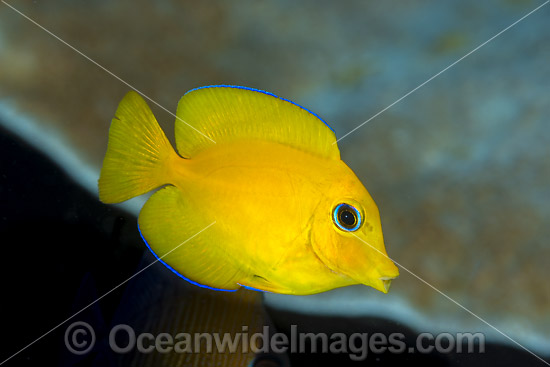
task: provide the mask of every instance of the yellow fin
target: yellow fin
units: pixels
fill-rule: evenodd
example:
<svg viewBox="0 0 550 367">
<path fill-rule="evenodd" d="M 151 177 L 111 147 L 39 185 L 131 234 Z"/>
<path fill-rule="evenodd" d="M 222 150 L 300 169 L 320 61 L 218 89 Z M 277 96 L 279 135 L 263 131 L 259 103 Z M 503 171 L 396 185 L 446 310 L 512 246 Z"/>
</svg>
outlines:
<svg viewBox="0 0 550 367">
<path fill-rule="evenodd" d="M 175 132 L 177 150 L 183 157 L 190 158 L 202 150 L 212 146 L 212 139 L 218 144 L 240 140 L 262 140 L 276 142 L 331 159 L 340 159 L 340 154 L 336 142 L 335 133 L 318 116 L 292 102 L 263 91 L 243 87 L 229 86 L 211 86 L 191 90 L 182 97 L 178 105 Z M 196 130 L 190 128 L 187 124 L 192 125 Z"/>
<path fill-rule="evenodd" d="M 138 93 L 130 91 L 125 96 L 120 103 L 110 127 L 108 145 L 98 183 L 100 200 L 106 203 L 117 203 L 145 193 L 167 183 L 168 183 L 167 168 L 169 159 L 178 158 L 176 154 L 146 103 Z"/>
<path fill-rule="evenodd" d="M 231 256 L 225 252 L 223 238 L 217 238 L 216 223 L 205 230 L 203 230 L 214 222 L 198 214 L 200 210 L 191 198 L 184 197 L 179 189 L 173 186 L 167 186 L 155 193 L 146 203 L 140 213 L 138 222 L 141 234 L 147 245 L 157 258 L 175 273 L 190 282 L 198 285 L 219 290 L 233 290 L 239 288 L 238 281 L 244 278 L 245 273 L 235 265 L 230 262 Z"/>
</svg>

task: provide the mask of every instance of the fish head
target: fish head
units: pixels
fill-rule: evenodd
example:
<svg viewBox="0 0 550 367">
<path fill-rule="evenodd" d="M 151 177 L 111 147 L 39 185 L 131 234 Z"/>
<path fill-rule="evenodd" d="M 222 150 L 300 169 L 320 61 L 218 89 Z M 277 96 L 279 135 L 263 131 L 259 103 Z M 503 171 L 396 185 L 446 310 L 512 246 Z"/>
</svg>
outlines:
<svg viewBox="0 0 550 367">
<path fill-rule="evenodd" d="M 385 248 L 379 211 L 377 206 L 367 190 L 349 167 L 341 162 L 343 167 L 339 167 L 337 177 L 328 184 L 314 214 L 311 238 L 312 246 L 316 254 L 327 267 L 334 272 L 351 278 L 355 283 L 370 286 L 384 293 L 388 292 L 391 281 L 399 275 L 398 269 L 394 263 L 388 256 Z"/>
</svg>

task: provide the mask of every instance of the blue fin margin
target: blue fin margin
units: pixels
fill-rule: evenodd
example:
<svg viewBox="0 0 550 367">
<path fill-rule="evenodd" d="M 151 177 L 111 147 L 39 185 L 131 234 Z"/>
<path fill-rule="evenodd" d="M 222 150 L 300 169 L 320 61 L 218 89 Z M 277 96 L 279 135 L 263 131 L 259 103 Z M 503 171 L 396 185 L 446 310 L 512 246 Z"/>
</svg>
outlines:
<svg viewBox="0 0 550 367">
<path fill-rule="evenodd" d="M 320 116 L 308 109 L 288 99 L 280 97 L 270 92 L 254 88 L 232 85 L 227 85 L 221 84 L 219 85 L 213 85 L 198 87 L 187 91 L 184 95 L 198 90 L 210 88 L 230 88 L 247 90 L 262 93 L 276 98 L 292 104 L 309 113 L 314 116 L 322 122 L 334 133 L 335 132 L 328 123 L 323 120 Z"/>
</svg>

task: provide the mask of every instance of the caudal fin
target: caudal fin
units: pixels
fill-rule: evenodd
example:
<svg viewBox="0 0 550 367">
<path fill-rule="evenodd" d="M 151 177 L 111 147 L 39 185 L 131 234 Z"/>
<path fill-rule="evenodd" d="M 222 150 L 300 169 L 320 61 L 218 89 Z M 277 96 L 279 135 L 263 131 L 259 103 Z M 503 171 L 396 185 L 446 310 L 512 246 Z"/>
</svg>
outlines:
<svg viewBox="0 0 550 367">
<path fill-rule="evenodd" d="M 118 203 L 143 194 L 165 184 L 169 183 L 169 171 L 170 163 L 173 159 L 178 157 L 145 101 L 137 92 L 129 91 L 120 103 L 110 127 L 108 145 L 98 183 L 100 200 L 105 203 Z"/>
</svg>

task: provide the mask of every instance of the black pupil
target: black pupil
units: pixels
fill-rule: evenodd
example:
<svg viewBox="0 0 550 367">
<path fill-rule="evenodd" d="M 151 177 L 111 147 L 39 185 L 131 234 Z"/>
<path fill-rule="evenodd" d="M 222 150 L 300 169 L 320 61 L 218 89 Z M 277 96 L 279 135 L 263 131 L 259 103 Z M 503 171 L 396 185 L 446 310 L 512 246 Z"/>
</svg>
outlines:
<svg viewBox="0 0 550 367">
<path fill-rule="evenodd" d="M 351 210 L 347 208 L 343 208 L 339 213 L 338 217 L 341 224 L 346 227 L 352 228 L 356 225 L 357 221 L 357 219 L 355 213 L 351 211 Z"/>
</svg>

